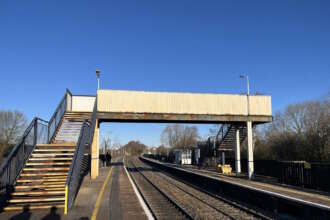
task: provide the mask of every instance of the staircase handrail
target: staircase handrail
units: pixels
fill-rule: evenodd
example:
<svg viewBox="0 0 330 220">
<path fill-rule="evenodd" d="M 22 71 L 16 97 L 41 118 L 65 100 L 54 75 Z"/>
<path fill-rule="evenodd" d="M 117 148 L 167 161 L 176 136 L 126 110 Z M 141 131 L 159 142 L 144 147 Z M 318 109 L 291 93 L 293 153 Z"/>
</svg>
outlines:
<svg viewBox="0 0 330 220">
<path fill-rule="evenodd" d="M 80 175 L 81 171 L 81 165 L 83 157 L 83 153 L 85 152 L 86 146 L 90 148 L 93 140 L 94 135 L 94 131 L 96 124 L 97 102 L 97 96 L 95 100 L 92 116 L 90 124 L 85 120 L 81 130 L 77 145 L 72 162 L 70 166 L 70 170 L 66 180 L 65 193 L 65 203 L 64 212 L 67 213 L 67 210 L 72 207 L 77 193 L 78 191 L 82 175 Z M 88 125 L 88 130 L 87 128 Z"/>
<path fill-rule="evenodd" d="M 15 145 L 9 154 L 4 160 L 0 167 L 0 192 L 3 192 L 4 189 L 6 189 L 6 193 L 10 193 L 9 192 L 16 181 L 20 173 L 23 168 L 26 161 L 29 157 L 36 145 L 42 143 L 48 143 L 48 121 L 35 117 L 31 122 L 24 132 L 18 143 Z M 30 143 L 25 143 L 28 141 L 33 141 Z M 41 128 L 41 125 L 45 127 Z M 28 139 L 32 137 L 32 140 Z"/>
<path fill-rule="evenodd" d="M 65 212 L 67 212 L 67 209 L 72 207 L 80 185 L 82 177 L 83 177 L 82 172 L 82 166 L 84 158 L 85 151 L 89 144 L 90 132 L 91 126 L 87 119 L 85 120 L 81 129 L 79 137 L 74 154 L 68 175 L 66 180 L 65 193 Z"/>
<path fill-rule="evenodd" d="M 223 141 L 224 141 L 228 134 L 232 126 L 231 124 L 226 124 L 222 125 L 222 126 L 219 131 L 219 135 L 217 136 L 216 141 L 218 143 L 219 147 Z M 218 142 L 218 138 L 220 136 L 221 138 Z"/>
<path fill-rule="evenodd" d="M 50 142 L 55 134 L 56 130 L 64 115 L 67 110 L 68 104 L 68 96 L 71 97 L 73 97 L 72 96 L 71 92 L 67 89 L 63 97 L 57 107 L 55 111 L 49 121 L 48 128 L 49 126 L 48 135 L 48 141 Z M 70 108 L 71 110 L 71 105 Z"/>
</svg>

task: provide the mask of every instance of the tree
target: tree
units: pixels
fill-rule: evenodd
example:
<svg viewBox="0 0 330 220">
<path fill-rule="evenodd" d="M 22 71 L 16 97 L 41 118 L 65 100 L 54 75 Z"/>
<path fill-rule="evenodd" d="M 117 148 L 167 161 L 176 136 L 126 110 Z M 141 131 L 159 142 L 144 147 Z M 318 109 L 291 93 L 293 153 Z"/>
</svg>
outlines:
<svg viewBox="0 0 330 220">
<path fill-rule="evenodd" d="M 102 138 L 100 147 L 102 148 L 102 153 L 106 153 L 106 151 L 108 151 L 111 147 L 111 140 L 110 135 L 111 137 L 111 131 L 108 132 L 104 134 L 102 134 Z"/>
<path fill-rule="evenodd" d="M 198 140 L 198 130 L 196 126 L 186 126 L 178 124 L 173 124 L 175 125 L 167 125 L 163 131 L 161 135 L 161 142 L 165 145 L 169 146 L 173 148 L 180 148 L 191 147 L 196 145 Z"/>
<path fill-rule="evenodd" d="M 13 146 L 17 143 L 18 139 L 22 136 L 25 129 L 26 129 L 27 121 L 26 117 L 22 112 L 16 111 L 0 111 L 0 159 L 4 156 L 6 156 L 10 150 L 12 146 Z"/>
<path fill-rule="evenodd" d="M 124 144 L 123 148 L 128 155 L 132 155 L 133 157 L 133 155 L 137 156 L 143 153 L 147 148 L 147 146 L 139 141 L 132 141 L 128 142 L 125 146 Z"/>
<path fill-rule="evenodd" d="M 160 155 L 167 156 L 169 152 L 169 148 L 168 148 L 163 145 L 161 145 L 157 147 L 156 152 L 159 156 Z"/>
<path fill-rule="evenodd" d="M 288 105 L 284 112 L 280 112 L 275 115 L 273 123 L 266 127 L 263 134 L 257 138 L 256 147 L 260 149 L 265 147 L 270 152 L 265 154 L 272 159 L 285 160 L 296 160 L 319 161 L 330 161 L 330 107 L 329 94 L 326 99 L 310 101 Z"/>
</svg>

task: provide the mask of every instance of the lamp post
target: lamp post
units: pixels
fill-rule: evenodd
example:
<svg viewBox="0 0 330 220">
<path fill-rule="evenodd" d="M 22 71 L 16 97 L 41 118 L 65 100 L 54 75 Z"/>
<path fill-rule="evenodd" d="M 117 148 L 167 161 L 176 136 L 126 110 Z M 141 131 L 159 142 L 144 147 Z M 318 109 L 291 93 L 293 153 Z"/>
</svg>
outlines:
<svg viewBox="0 0 330 220">
<path fill-rule="evenodd" d="M 97 81 L 98 86 L 97 88 L 99 91 L 100 87 L 100 73 L 101 73 L 99 69 L 97 67 L 96 71 Z"/>
<path fill-rule="evenodd" d="M 249 117 L 250 113 L 249 98 L 250 92 L 250 88 L 248 75 L 241 75 L 240 78 L 245 79 L 246 79 L 247 83 L 247 115 L 246 119 L 247 127 L 248 148 L 247 157 L 248 155 L 248 175 L 249 179 L 252 179 L 254 171 L 254 167 L 253 152 L 253 145 L 252 126 L 252 121 L 250 121 Z"/>
<path fill-rule="evenodd" d="M 249 115 L 249 102 L 250 88 L 248 75 L 240 75 L 241 80 L 242 79 L 246 79 L 247 85 L 247 119 Z"/>
<path fill-rule="evenodd" d="M 248 75 L 240 75 L 240 78 L 244 79 L 245 77 L 247 81 L 247 94 L 248 96 L 250 92 L 249 91 L 249 80 Z"/>
</svg>

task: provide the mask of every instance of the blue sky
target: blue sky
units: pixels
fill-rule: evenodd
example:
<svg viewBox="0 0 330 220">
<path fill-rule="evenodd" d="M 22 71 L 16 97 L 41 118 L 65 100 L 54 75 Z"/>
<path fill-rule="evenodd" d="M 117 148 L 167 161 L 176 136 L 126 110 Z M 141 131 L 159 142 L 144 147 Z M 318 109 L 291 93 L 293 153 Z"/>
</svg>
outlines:
<svg viewBox="0 0 330 220">
<path fill-rule="evenodd" d="M 96 94 L 95 68 L 100 66 L 102 73 L 101 88 L 161 91 L 173 91 L 227 93 L 239 93 L 245 91 L 245 83 L 238 78 L 241 73 L 247 73 L 251 79 L 251 92 L 262 92 L 272 96 L 273 111 L 282 110 L 287 104 L 321 97 L 328 93 L 330 84 L 330 1 L 189 1 L 184 0 L 150 1 L 137 0 L 130 1 L 0 1 L 0 72 L 1 76 L 0 97 L 0 109 L 16 109 L 24 112 L 30 120 L 35 115 L 48 120 L 67 87 L 75 94 Z M 148 144 L 156 144 L 163 125 L 107 124 L 103 131 L 111 130 L 123 143 L 129 139 L 140 139 Z M 145 137 L 136 130 L 142 130 L 146 133 Z M 209 130 L 203 127 L 202 134 Z"/>
</svg>

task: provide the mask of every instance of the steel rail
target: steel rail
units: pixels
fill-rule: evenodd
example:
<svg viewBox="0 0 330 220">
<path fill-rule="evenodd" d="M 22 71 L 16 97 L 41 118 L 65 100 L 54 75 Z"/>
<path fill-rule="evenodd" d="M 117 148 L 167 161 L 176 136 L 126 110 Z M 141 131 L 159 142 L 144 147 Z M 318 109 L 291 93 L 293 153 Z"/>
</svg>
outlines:
<svg viewBox="0 0 330 220">
<path fill-rule="evenodd" d="M 188 219 L 194 219 L 186 210 L 173 200 L 170 198 L 157 186 L 147 177 L 142 173 L 132 161 L 130 161 L 130 163 L 139 174 L 154 188 L 165 198 L 169 201 L 169 203 L 173 205 L 176 209 Z M 139 186 L 136 182 L 135 177 L 132 175 L 131 175 L 134 182 L 143 198 L 143 199 L 152 213 L 153 216 L 156 220 L 157 218 L 157 217 L 151 207 L 141 190 Z"/>
<path fill-rule="evenodd" d="M 225 198 L 219 196 L 215 194 L 211 193 L 200 187 L 198 187 L 192 184 L 187 181 L 180 179 L 169 173 L 160 169 L 156 168 L 152 168 L 157 170 L 166 176 L 170 177 L 176 181 L 183 183 L 189 186 L 194 189 L 202 192 L 215 199 L 221 200 L 221 201 L 230 205 L 255 217 L 262 219 L 273 219 L 269 217 L 257 212 L 258 211 L 253 210 L 229 200 Z M 191 193 L 179 186 L 173 183 L 166 178 L 164 178 L 168 183 L 176 187 L 195 198 L 205 204 L 218 211 L 223 214 L 232 219 L 236 219 L 234 217 L 230 216 L 230 214 L 220 210 L 217 208 L 207 203 Z"/>
</svg>

